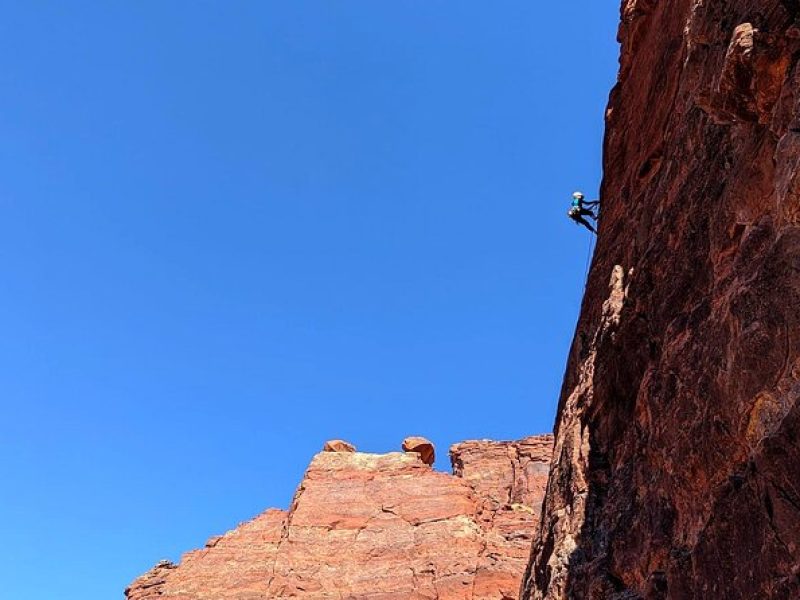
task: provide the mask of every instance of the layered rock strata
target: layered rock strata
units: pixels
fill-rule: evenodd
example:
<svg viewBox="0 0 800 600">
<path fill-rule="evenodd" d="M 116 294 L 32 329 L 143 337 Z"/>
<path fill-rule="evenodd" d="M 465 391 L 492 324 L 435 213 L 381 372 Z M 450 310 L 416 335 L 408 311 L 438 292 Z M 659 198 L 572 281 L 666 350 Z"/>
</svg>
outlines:
<svg viewBox="0 0 800 600">
<path fill-rule="evenodd" d="M 203 549 L 187 553 L 178 565 L 163 561 L 125 590 L 128 600 L 258 600 L 270 598 L 406 600 L 411 599 L 494 600 L 515 599 L 537 521 L 552 448 L 552 437 L 543 435 L 514 442 L 465 442 L 450 449 L 455 475 L 436 472 L 425 461 L 434 448 L 409 442 L 409 452 L 381 455 L 353 452 L 350 445 L 338 440 L 313 459 L 288 511 L 270 510 L 222 536 L 211 538 Z"/>
<path fill-rule="evenodd" d="M 563 385 L 557 420 L 554 455 L 542 523 L 522 590 L 523 599 L 712 599 L 800 599 L 800 173 L 800 3 L 795 0 L 672 0 L 625 0 L 622 10 L 620 76 L 608 106 L 599 240 Z"/>
</svg>

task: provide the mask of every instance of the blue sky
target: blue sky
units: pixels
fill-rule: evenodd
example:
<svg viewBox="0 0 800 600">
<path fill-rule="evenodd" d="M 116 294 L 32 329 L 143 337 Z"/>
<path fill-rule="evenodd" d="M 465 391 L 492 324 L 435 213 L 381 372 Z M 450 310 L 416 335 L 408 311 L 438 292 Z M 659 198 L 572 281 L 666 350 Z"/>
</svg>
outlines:
<svg viewBox="0 0 800 600">
<path fill-rule="evenodd" d="M 617 72 L 616 2 L 295 0 L 272 1 L 0 1 L 0 404 L 0 532 L 5 550 L 0 566 L 4 597 L 15 600 L 120 599 L 126 583 L 161 558 L 173 558 L 270 506 L 286 506 L 310 458 L 328 438 L 345 437 L 367 452 L 395 451 L 405 435 L 422 434 L 436 442 L 443 470 L 449 444 L 468 438 L 510 439 L 549 430 L 579 303 L 590 238 L 564 217 L 573 188 L 595 193 L 599 183 L 604 106 Z"/>
</svg>

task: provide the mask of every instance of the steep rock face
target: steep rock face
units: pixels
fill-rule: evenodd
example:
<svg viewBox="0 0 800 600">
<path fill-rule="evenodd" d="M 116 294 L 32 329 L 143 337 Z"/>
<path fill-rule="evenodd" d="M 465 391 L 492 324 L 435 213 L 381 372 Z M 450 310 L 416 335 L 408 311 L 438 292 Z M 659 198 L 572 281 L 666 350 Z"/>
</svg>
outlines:
<svg viewBox="0 0 800 600">
<path fill-rule="evenodd" d="M 800 3 L 795 0 L 672 0 L 625 0 L 622 8 L 620 76 L 608 107 L 600 236 L 565 377 L 556 425 L 556 440 L 543 518 L 521 594 L 524 599 L 733 599 L 800 598 L 800 176 Z"/>
<path fill-rule="evenodd" d="M 164 561 L 134 582 L 126 592 L 127 600 L 260 600 L 272 598 L 404 600 L 408 599 L 499 600 L 516 598 L 541 504 L 552 447 L 552 436 L 539 436 L 515 442 L 465 442 L 451 448 L 455 476 L 433 471 L 418 451 L 380 455 L 343 451 L 325 451 L 314 457 L 288 511 L 271 510 L 220 537 L 210 539 L 205 548 L 186 554 L 178 566 Z"/>
</svg>

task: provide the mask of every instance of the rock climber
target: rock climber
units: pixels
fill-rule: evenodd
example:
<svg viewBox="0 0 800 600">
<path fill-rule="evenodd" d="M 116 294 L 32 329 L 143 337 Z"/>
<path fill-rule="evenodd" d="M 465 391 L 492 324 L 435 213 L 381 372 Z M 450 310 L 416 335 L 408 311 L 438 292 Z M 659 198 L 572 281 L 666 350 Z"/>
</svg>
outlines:
<svg viewBox="0 0 800 600">
<path fill-rule="evenodd" d="M 594 226 L 583 217 L 588 216 L 596 221 L 597 217 L 595 213 L 591 208 L 599 206 L 599 200 L 591 201 L 586 201 L 583 192 L 574 192 L 573 197 L 572 204 L 568 212 L 568 216 L 577 224 L 581 224 L 592 232 L 596 234 L 597 232 Z"/>
</svg>

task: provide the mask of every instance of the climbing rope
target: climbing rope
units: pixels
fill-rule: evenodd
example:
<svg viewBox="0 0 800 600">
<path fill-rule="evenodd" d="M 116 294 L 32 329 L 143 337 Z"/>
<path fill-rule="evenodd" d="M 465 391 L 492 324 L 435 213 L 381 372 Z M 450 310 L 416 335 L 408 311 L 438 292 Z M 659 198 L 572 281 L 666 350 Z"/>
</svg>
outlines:
<svg viewBox="0 0 800 600">
<path fill-rule="evenodd" d="M 593 233 L 590 237 L 590 243 L 588 247 L 588 251 L 586 259 L 585 271 L 584 282 L 584 286 L 588 281 L 588 276 L 591 264 L 594 242 L 596 236 Z"/>
</svg>

